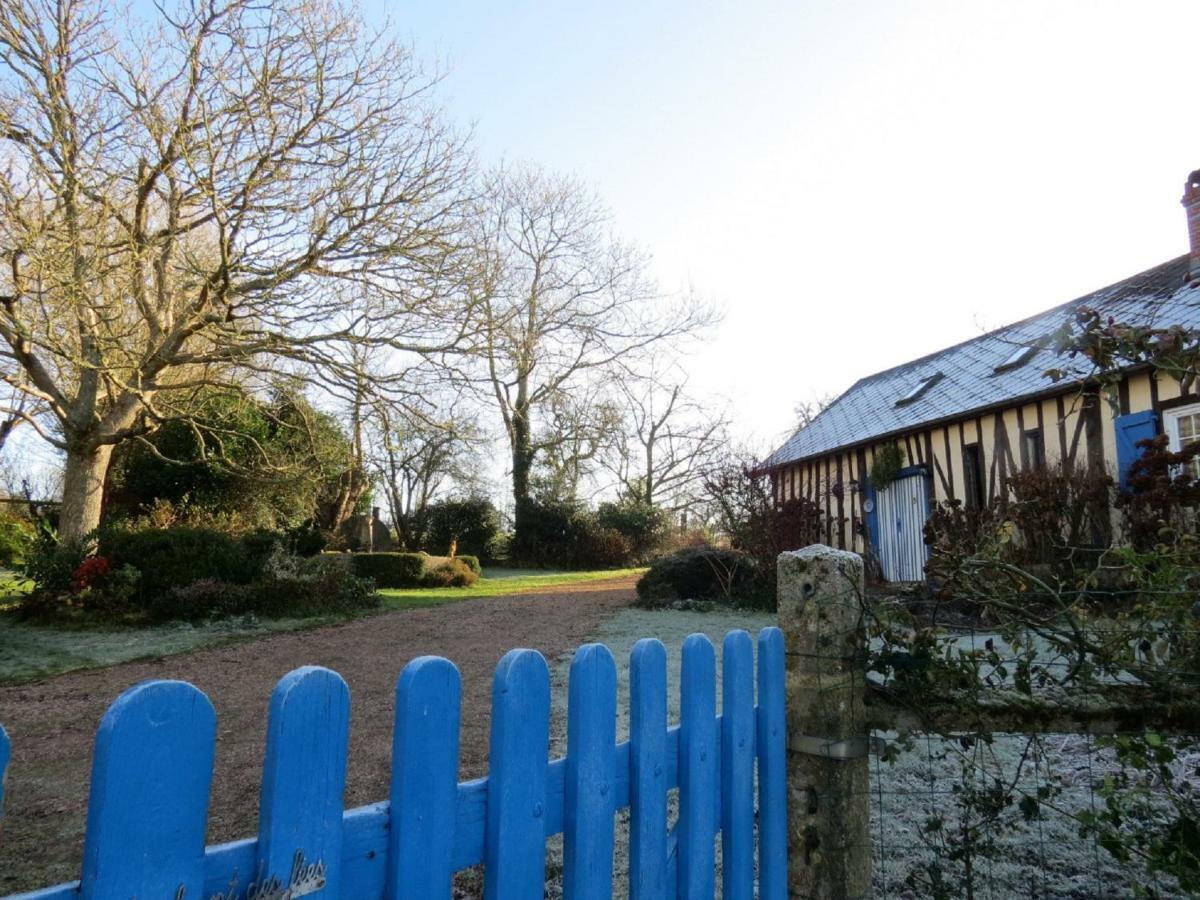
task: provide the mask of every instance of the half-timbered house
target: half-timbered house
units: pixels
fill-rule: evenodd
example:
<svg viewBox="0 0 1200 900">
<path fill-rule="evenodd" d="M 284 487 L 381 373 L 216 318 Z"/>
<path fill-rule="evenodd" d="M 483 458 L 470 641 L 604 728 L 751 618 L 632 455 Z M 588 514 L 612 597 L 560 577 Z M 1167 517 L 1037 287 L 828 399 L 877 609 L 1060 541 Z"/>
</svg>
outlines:
<svg viewBox="0 0 1200 900">
<path fill-rule="evenodd" d="M 1200 327 L 1200 171 L 1188 179 L 1183 202 L 1188 214 L 1190 253 L 1042 313 L 902 365 L 860 379 L 764 462 L 777 501 L 804 497 L 821 507 L 825 543 L 874 556 L 888 581 L 921 580 L 925 558 L 923 527 L 933 505 L 952 498 L 974 507 L 1008 494 L 1007 479 L 1015 471 L 1064 461 L 1106 470 L 1121 482 L 1138 453 L 1137 441 L 1166 431 L 1175 450 L 1200 438 L 1200 394 L 1169 377 L 1141 367 L 1121 372 L 1115 404 L 1087 380 L 1052 381 L 1045 372 L 1062 365 L 1050 338 L 1079 307 L 1093 308 L 1120 322 Z M 875 489 L 869 476 L 876 455 L 895 445 L 902 452 L 903 466 L 888 487 Z"/>
</svg>

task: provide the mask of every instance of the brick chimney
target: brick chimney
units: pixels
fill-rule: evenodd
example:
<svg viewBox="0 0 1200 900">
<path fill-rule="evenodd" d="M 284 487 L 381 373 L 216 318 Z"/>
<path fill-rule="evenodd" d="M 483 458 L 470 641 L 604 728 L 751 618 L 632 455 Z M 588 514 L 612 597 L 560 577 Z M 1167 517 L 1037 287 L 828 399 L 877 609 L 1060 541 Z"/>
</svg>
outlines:
<svg viewBox="0 0 1200 900">
<path fill-rule="evenodd" d="M 1187 216 L 1190 246 L 1189 251 L 1189 265 L 1187 279 L 1189 284 L 1200 282 L 1200 170 L 1195 170 L 1188 176 L 1185 186 L 1185 191 L 1181 201 L 1185 209 Z"/>
</svg>

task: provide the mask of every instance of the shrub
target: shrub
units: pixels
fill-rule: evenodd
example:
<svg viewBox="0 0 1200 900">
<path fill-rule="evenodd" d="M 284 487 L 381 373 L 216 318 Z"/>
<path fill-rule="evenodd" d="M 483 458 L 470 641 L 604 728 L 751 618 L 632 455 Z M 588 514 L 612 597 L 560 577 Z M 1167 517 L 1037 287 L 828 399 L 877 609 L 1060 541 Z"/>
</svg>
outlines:
<svg viewBox="0 0 1200 900">
<path fill-rule="evenodd" d="M 278 535 L 273 532 L 253 532 L 241 538 L 210 529 L 189 527 L 175 527 L 166 529 L 147 529 L 135 531 L 110 531 L 101 535 L 98 552 L 109 559 L 115 567 L 130 565 L 141 571 L 140 595 L 145 604 L 163 596 L 173 589 L 186 587 L 198 581 L 210 579 L 235 584 L 248 584 L 258 576 L 266 559 L 278 543 Z"/>
<path fill-rule="evenodd" d="M 90 616 L 94 618 L 118 618 L 135 624 L 179 619 L 196 620 L 230 615 L 301 616 L 355 612 L 378 604 L 373 582 L 357 575 L 335 556 L 300 557 L 288 552 L 283 536 L 269 531 L 254 532 L 239 538 L 206 529 L 172 528 L 163 530 L 119 531 L 102 534 L 97 555 L 88 555 L 91 543 L 78 547 L 57 544 L 49 532 L 41 543 L 42 549 L 30 557 L 28 571 L 38 587 L 21 602 L 22 614 L 28 618 L 59 620 Z"/>
<path fill-rule="evenodd" d="M 329 557 L 291 558 L 291 563 L 277 562 L 263 578 L 247 585 L 232 584 L 215 579 L 203 579 L 184 587 L 176 588 L 152 602 L 146 611 L 149 618 L 158 621 L 173 619 L 198 620 L 250 614 L 274 618 L 349 614 L 369 610 L 380 605 L 372 581 L 352 575 L 337 559 Z"/>
<path fill-rule="evenodd" d="M 930 559 L 927 570 L 935 569 L 935 562 L 943 568 L 960 568 L 964 561 L 974 558 L 1001 558 L 1011 539 L 1004 516 L 996 500 L 983 507 L 967 509 L 959 499 L 942 501 L 934 507 L 924 526 L 924 542 L 929 547 Z"/>
<path fill-rule="evenodd" d="M 428 566 L 428 557 L 418 553 L 407 553 L 390 552 L 386 553 L 357 553 L 349 554 L 354 575 L 360 578 L 371 578 L 378 587 L 392 588 L 416 587 L 421 585 Z"/>
<path fill-rule="evenodd" d="M 334 558 L 318 556 L 301 560 L 293 573 L 263 579 L 250 586 L 249 611 L 262 615 L 278 617 L 306 617 L 318 615 L 345 615 L 369 610 L 379 606 L 380 600 L 373 579 L 360 577 L 350 572 Z"/>
<path fill-rule="evenodd" d="M 461 561 L 477 576 L 482 576 L 482 566 L 478 557 L 470 554 L 460 554 L 454 558 Z"/>
<path fill-rule="evenodd" d="M 825 526 L 836 526 L 836 520 L 824 515 L 812 500 L 794 499 L 777 504 L 772 492 L 772 486 L 753 458 L 733 456 L 707 472 L 704 479 L 705 494 L 710 502 L 717 531 L 724 534 L 733 548 L 748 554 L 753 560 L 765 593 L 774 593 L 777 563 L 778 553 L 820 542 Z"/>
<path fill-rule="evenodd" d="M 776 506 L 771 516 L 771 530 L 776 558 L 779 551 L 799 549 L 823 541 L 823 526 L 828 517 L 824 515 L 818 503 L 806 498 L 792 498 Z"/>
<path fill-rule="evenodd" d="M 513 540 L 511 549 L 519 562 L 534 565 L 567 565 L 574 534 L 578 527 L 574 520 L 583 513 L 575 504 L 551 500 L 524 499 L 519 501 L 518 519 L 520 527 Z"/>
<path fill-rule="evenodd" d="M 1007 482 L 1015 497 L 1008 507 L 1008 514 L 1020 532 L 1022 561 L 1028 563 L 1049 563 L 1061 560 L 1065 552 L 1082 547 L 1097 547 L 1105 545 L 1112 480 L 1103 470 L 1073 466 L 1068 462 L 1014 473 Z"/>
<path fill-rule="evenodd" d="M 71 590 L 72 577 L 89 555 L 92 548 L 91 541 L 64 544 L 59 542 L 56 534 L 46 526 L 39 530 L 33 547 L 24 561 L 23 572 L 35 585 L 35 593 L 57 594 Z"/>
<path fill-rule="evenodd" d="M 493 563 L 502 560 L 507 560 L 510 556 L 512 541 L 512 533 L 500 531 L 489 542 L 481 558 Z"/>
<path fill-rule="evenodd" d="M 515 548 L 519 561 L 534 565 L 550 565 L 574 568 L 598 568 L 618 566 L 629 563 L 633 548 L 628 539 L 618 531 L 601 525 L 596 516 L 575 504 L 559 501 L 525 501 L 523 520 L 525 529 L 519 547 Z"/>
<path fill-rule="evenodd" d="M 975 560 L 1010 560 L 1012 552 L 1013 529 L 996 500 L 983 507 L 967 509 L 960 500 L 947 500 L 935 506 L 924 526 L 924 541 L 929 550 L 925 571 L 932 585 L 947 597 L 956 597 L 979 579 L 1003 577 L 996 569 L 976 570 L 969 564 Z"/>
<path fill-rule="evenodd" d="M 83 560 L 71 575 L 71 588 L 72 592 L 78 593 L 91 588 L 101 586 L 113 570 L 112 563 L 106 558 L 102 556 L 92 556 Z"/>
<path fill-rule="evenodd" d="M 624 500 L 614 503 L 603 503 L 598 507 L 595 518 L 599 526 L 616 531 L 629 542 L 631 558 L 638 560 L 647 560 L 663 547 L 670 530 L 670 516 L 666 511 L 653 505 L 634 500 Z"/>
<path fill-rule="evenodd" d="M 659 605 L 662 601 L 711 599 L 765 606 L 772 604 L 770 591 L 764 591 L 755 562 L 748 554 L 736 550 L 710 547 L 698 547 L 681 550 L 656 560 L 636 584 L 640 605 Z"/>
<path fill-rule="evenodd" d="M 287 533 L 288 545 L 291 552 L 298 556 L 305 557 L 315 556 L 323 551 L 329 543 L 329 536 L 314 524 L 309 523 L 289 530 Z"/>
<path fill-rule="evenodd" d="M 37 530 L 29 519 L 14 514 L 7 509 L 0 512 L 0 567 L 15 568 L 23 565 L 27 555 L 32 552 L 36 544 Z"/>
<path fill-rule="evenodd" d="M 246 552 L 247 565 L 252 573 L 252 578 L 257 578 L 268 560 L 282 552 L 292 555 L 292 541 L 287 533 L 261 528 L 243 533 L 237 538 Z"/>
<path fill-rule="evenodd" d="M 449 553 L 452 545 L 455 549 L 455 555 L 467 554 L 488 558 L 489 546 L 500 530 L 500 514 L 488 499 L 476 497 L 438 501 L 428 506 L 424 513 L 425 545 L 438 552 Z"/>
<path fill-rule="evenodd" d="M 869 473 L 870 481 L 877 491 L 885 489 L 895 481 L 904 465 L 904 453 L 897 444 L 891 443 L 877 448 L 873 456 L 873 460 Z"/>
<path fill-rule="evenodd" d="M 1200 506 L 1200 480 L 1192 475 L 1193 460 L 1200 458 L 1200 444 L 1191 444 L 1179 453 L 1169 450 L 1166 434 L 1137 442 L 1143 454 L 1132 464 L 1128 479 L 1130 491 L 1121 493 L 1116 502 L 1123 514 L 1126 533 L 1131 544 L 1137 550 L 1148 551 L 1160 545 L 1170 545 L 1178 536 L 1195 531 L 1197 510 Z"/>
<path fill-rule="evenodd" d="M 430 587 L 463 587 L 471 585 L 478 581 L 479 575 L 460 557 L 446 559 L 437 563 L 426 572 L 423 581 L 424 585 Z"/>
<path fill-rule="evenodd" d="M 247 614 L 254 605 L 252 599 L 254 592 L 250 585 L 237 585 L 211 578 L 204 578 L 185 586 L 173 588 L 165 594 L 151 598 L 145 605 L 145 612 L 151 621 L 162 621 L 175 619 L 192 621 Z"/>
<path fill-rule="evenodd" d="M 575 567 L 584 569 L 617 567 L 629 563 L 633 554 L 633 548 L 629 539 L 615 529 L 598 525 L 592 517 L 587 517 L 580 524 L 573 536 L 573 543 L 569 557 L 569 564 Z"/>
<path fill-rule="evenodd" d="M 19 614 L 22 619 L 59 622 L 119 620 L 135 624 L 147 618 L 136 602 L 141 574 L 136 568 L 127 565 L 115 569 L 106 558 L 93 556 L 84 558 L 72 573 L 71 585 L 66 589 L 47 589 L 40 586 L 20 599 Z M 67 548 L 59 548 L 64 555 Z"/>
</svg>

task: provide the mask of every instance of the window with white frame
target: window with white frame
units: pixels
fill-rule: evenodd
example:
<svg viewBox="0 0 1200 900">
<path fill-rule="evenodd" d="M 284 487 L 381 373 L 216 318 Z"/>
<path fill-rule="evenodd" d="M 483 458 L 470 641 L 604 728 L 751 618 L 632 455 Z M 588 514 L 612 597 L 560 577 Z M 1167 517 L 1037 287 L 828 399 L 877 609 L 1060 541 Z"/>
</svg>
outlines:
<svg viewBox="0 0 1200 900">
<path fill-rule="evenodd" d="M 1170 449 L 1177 453 L 1187 447 L 1200 442 L 1200 403 L 1163 411 L 1163 427 L 1168 436 Z M 1200 479 L 1200 456 L 1191 460 L 1190 465 L 1194 476 Z"/>
</svg>

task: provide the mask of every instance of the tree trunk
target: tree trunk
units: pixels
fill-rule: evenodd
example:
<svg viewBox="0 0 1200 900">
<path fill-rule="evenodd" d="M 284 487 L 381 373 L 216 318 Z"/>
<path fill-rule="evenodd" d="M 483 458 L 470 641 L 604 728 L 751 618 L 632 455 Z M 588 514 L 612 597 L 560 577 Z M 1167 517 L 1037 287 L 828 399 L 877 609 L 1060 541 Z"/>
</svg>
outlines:
<svg viewBox="0 0 1200 900">
<path fill-rule="evenodd" d="M 514 508 L 514 543 L 520 553 L 524 553 L 527 549 L 525 545 L 530 497 L 530 480 L 534 456 L 528 418 L 524 412 L 519 412 L 512 417 L 512 469 Z"/>
<path fill-rule="evenodd" d="M 652 506 L 654 498 L 654 490 L 656 486 L 654 482 L 654 439 L 652 435 L 650 440 L 646 445 L 646 466 L 643 502 L 648 506 Z"/>
<path fill-rule="evenodd" d="M 68 449 L 65 464 L 59 526 L 59 537 L 64 542 L 71 543 L 79 541 L 99 526 L 101 519 L 103 493 L 113 447 L 109 445 Z"/>
</svg>

